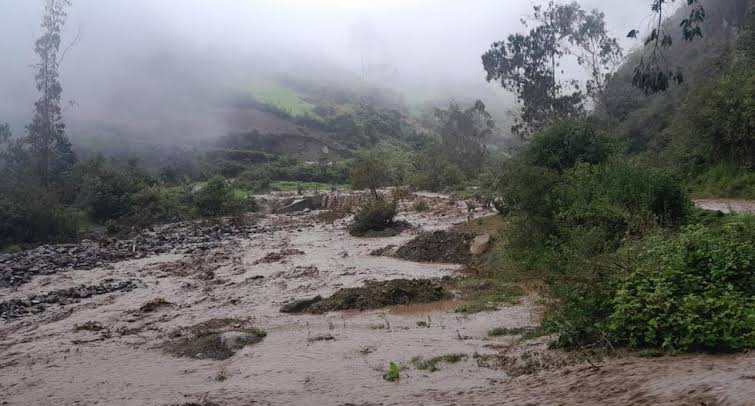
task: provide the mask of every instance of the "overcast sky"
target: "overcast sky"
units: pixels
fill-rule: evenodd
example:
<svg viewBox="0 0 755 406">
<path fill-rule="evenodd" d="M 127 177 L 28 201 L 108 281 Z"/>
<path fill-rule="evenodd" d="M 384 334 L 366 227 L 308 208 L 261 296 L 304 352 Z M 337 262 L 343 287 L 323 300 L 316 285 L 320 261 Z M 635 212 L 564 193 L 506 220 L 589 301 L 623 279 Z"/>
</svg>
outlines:
<svg viewBox="0 0 755 406">
<path fill-rule="evenodd" d="M 486 86 L 479 56 L 494 42 L 522 29 L 519 19 L 529 13 L 536 2 L 531 0 L 73 0 L 64 37 L 65 45 L 80 31 L 80 41 L 68 54 L 61 69 L 65 100 L 75 99 L 82 111 L 94 111 L 87 106 L 120 102 L 137 94 L 144 94 L 154 101 L 185 99 L 194 90 L 215 86 L 218 82 L 244 80 L 256 72 L 271 73 L 281 72 L 307 76 L 320 66 L 332 66 L 337 79 L 340 68 L 359 76 L 364 62 L 377 65 L 389 72 L 391 84 L 408 92 L 437 93 L 460 98 L 468 97 Z M 40 33 L 39 24 L 42 12 L 42 0 L 0 0 L 0 117 L 30 113 L 34 97 L 33 73 L 29 65 L 34 64 L 33 41 Z M 583 8 L 600 7 L 606 14 L 610 29 L 620 39 L 648 14 L 648 0 L 582 0 Z M 159 103 L 142 102 L 131 104 L 153 110 Z M 168 77 L 180 78 L 180 85 L 169 83 Z"/>
</svg>

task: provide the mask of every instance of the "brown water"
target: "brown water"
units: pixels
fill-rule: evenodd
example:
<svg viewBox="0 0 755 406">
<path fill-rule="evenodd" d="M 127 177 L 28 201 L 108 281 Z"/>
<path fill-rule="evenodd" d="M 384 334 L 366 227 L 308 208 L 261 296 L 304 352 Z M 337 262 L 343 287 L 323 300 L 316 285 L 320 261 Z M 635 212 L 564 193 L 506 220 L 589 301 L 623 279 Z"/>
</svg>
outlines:
<svg viewBox="0 0 755 406">
<path fill-rule="evenodd" d="M 368 255 L 372 250 L 391 244 L 402 244 L 420 231 L 444 228 L 467 217 L 463 204 L 449 205 L 439 196 L 429 196 L 435 200 L 434 211 L 404 214 L 403 218 L 421 228 L 395 237 L 362 239 L 347 235 L 344 220 L 331 225 L 313 222 L 313 214 L 298 216 L 268 216 L 261 221 L 292 225 L 285 230 L 226 243 L 223 248 L 198 258 L 169 255 L 119 263 L 105 268 L 40 277 L 17 289 L 0 289 L 3 298 L 83 284 L 94 284 L 105 278 L 140 278 L 147 286 L 130 292 L 99 296 L 12 322 L 0 322 L 0 403 L 14 405 L 167 405 L 207 399 L 223 405 L 438 404 L 571 404 L 576 397 L 570 388 L 585 392 L 585 399 L 603 399 L 592 404 L 606 404 L 607 387 L 600 388 L 601 379 L 628 392 L 635 391 L 662 400 L 693 387 L 702 390 L 701 394 L 737 404 L 749 393 L 739 388 L 752 386 L 752 357 L 695 361 L 694 357 L 684 360 L 676 371 L 676 361 L 641 360 L 604 368 L 616 381 L 579 366 L 539 376 L 510 379 L 503 371 L 478 366 L 473 354 L 496 354 L 499 348 L 513 344 L 512 337 L 488 338 L 486 333 L 490 328 L 531 326 L 538 322 L 538 309 L 529 300 L 497 311 L 466 316 L 454 313 L 455 301 L 391 307 L 377 311 L 332 313 L 324 315 L 285 315 L 278 312 L 280 305 L 292 299 L 331 294 L 340 288 L 358 286 L 368 280 L 441 277 L 459 272 L 458 265 L 421 264 Z M 158 348 L 174 329 L 219 317 L 251 318 L 269 334 L 262 342 L 245 348 L 225 361 L 174 358 Z M 408 361 L 415 356 L 432 357 L 445 353 L 466 353 L 469 358 L 431 373 L 413 368 Z M 177 306 L 141 316 L 133 311 L 154 298 L 163 298 Z M 294 249 L 304 252 L 276 263 L 254 263 L 271 251 Z M 381 379 L 389 361 L 402 365 L 401 380 L 394 384 Z M 75 331 L 74 326 L 96 320 L 111 331 L 109 337 L 92 331 Z M 215 280 L 201 280 L 191 273 L 193 268 L 213 268 Z M 311 342 L 310 337 L 331 334 L 335 340 Z M 299 272 L 304 267 L 315 266 L 318 272 Z M 680 374 L 676 381 L 667 375 L 672 372 Z M 708 388 L 694 385 L 706 380 Z"/>
</svg>

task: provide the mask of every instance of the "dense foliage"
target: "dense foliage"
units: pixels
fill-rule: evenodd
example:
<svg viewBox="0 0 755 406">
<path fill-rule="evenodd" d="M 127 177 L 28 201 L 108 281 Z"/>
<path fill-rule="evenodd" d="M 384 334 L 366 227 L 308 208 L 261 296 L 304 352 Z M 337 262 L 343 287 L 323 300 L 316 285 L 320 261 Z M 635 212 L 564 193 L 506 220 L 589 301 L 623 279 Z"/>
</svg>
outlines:
<svg viewBox="0 0 755 406">
<path fill-rule="evenodd" d="M 524 278 L 540 278 L 548 282 L 554 305 L 547 314 L 546 325 L 559 333 L 558 343 L 565 346 L 579 346 L 591 344 L 662 348 L 666 350 L 734 350 L 753 347 L 755 268 L 753 218 L 745 215 L 698 225 L 686 192 L 676 179 L 663 170 L 651 168 L 613 152 L 610 139 L 590 133 L 587 124 L 567 122 L 548 129 L 537 135 L 521 154 L 503 164 L 496 181 L 497 198 L 495 204 L 500 213 L 508 217 L 507 240 L 501 250 L 505 259 L 497 264 Z"/>
<path fill-rule="evenodd" d="M 673 239 L 653 238 L 646 241 L 640 256 L 628 275 L 619 282 L 606 328 L 614 342 L 635 347 L 658 347 L 669 350 L 737 350 L 755 347 L 755 218 L 735 217 L 719 227 L 690 226 Z"/>
</svg>

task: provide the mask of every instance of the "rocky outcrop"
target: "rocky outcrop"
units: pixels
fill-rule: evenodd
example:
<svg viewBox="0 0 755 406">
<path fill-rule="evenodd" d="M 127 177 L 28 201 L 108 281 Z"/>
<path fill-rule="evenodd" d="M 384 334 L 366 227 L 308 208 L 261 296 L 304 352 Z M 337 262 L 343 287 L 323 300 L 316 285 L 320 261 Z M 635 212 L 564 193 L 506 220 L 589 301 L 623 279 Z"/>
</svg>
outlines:
<svg viewBox="0 0 755 406">
<path fill-rule="evenodd" d="M 89 298 L 96 295 L 100 295 L 118 291 L 130 291 L 142 285 L 140 281 L 136 280 L 121 281 L 105 280 L 97 285 L 83 285 L 66 289 L 61 289 L 38 295 L 32 295 L 25 299 L 13 299 L 8 301 L 0 302 L 0 319 L 16 319 L 31 314 L 40 313 L 46 310 L 46 306 L 55 304 L 62 305 L 69 304 L 77 302 L 81 299 Z"/>
<path fill-rule="evenodd" d="M 186 254 L 205 251 L 219 247 L 223 241 L 240 237 L 250 237 L 254 234 L 275 231 L 273 226 L 264 227 L 255 225 L 235 225 L 228 222 L 215 223 L 198 221 L 172 224 L 150 231 L 143 232 L 131 239 L 124 240 L 104 239 L 97 241 L 86 240 L 78 244 L 54 245 L 46 245 L 14 254 L 0 254 L 0 288 L 19 286 L 30 281 L 35 275 L 47 275 L 70 270 L 89 270 L 111 263 L 166 253 Z"/>
</svg>

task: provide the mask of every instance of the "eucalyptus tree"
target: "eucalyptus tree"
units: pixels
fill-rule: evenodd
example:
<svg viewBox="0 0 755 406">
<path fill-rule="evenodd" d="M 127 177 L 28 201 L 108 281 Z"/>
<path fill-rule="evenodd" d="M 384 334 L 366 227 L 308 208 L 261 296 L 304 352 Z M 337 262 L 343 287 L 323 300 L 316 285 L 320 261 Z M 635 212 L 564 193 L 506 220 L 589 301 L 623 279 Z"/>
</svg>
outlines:
<svg viewBox="0 0 755 406">
<path fill-rule="evenodd" d="M 605 87 L 608 80 L 620 63 L 623 53 L 618 41 L 607 33 L 604 14 L 598 10 L 586 11 L 577 3 L 557 4 L 552 1 L 545 6 L 534 6 L 530 21 L 522 19 L 522 23 L 530 32 L 512 34 L 504 41 L 495 42 L 482 57 L 483 66 L 487 74 L 487 81 L 497 81 L 506 89 L 514 93 L 521 107 L 520 115 L 515 120 L 512 131 L 524 138 L 529 134 L 539 130 L 560 119 L 583 115 L 588 101 L 595 100 Z M 589 78 L 584 81 L 566 75 L 562 65 L 568 57 L 576 59 L 576 63 L 587 71 Z"/>
<path fill-rule="evenodd" d="M 71 5 L 70 0 L 45 0 L 45 4 L 42 24 L 43 34 L 35 41 L 35 52 L 40 60 L 34 65 L 36 86 L 41 96 L 35 104 L 35 113 L 31 123 L 27 127 L 27 134 L 26 141 L 31 147 L 32 152 L 37 160 L 39 174 L 41 182 L 46 188 L 49 184 L 51 164 L 63 167 L 70 167 L 75 158 L 72 152 L 70 143 L 65 133 L 65 124 L 63 120 L 61 104 L 62 85 L 59 80 L 59 68 L 66 51 L 60 53 L 61 37 L 61 32 L 67 18 L 66 7 Z"/>
<path fill-rule="evenodd" d="M 491 134 L 495 127 L 491 114 L 487 112 L 485 104 L 478 99 L 471 107 L 464 109 L 454 102 L 449 103 L 449 109 L 435 109 L 435 116 L 437 123 L 437 131 L 440 138 L 441 153 L 450 161 L 455 164 L 469 177 L 473 177 L 477 175 L 482 167 L 486 151 L 483 142 L 484 138 Z"/>
<path fill-rule="evenodd" d="M 673 37 L 664 21 L 665 12 L 676 0 L 652 0 L 651 9 L 653 16 L 651 23 L 652 28 L 649 34 L 645 39 L 643 53 L 634 70 L 633 85 L 641 90 L 647 95 L 653 94 L 667 90 L 672 82 L 680 84 L 684 81 L 683 71 L 679 68 L 673 70 L 663 51 L 673 45 Z M 685 0 L 689 9 L 689 15 L 681 21 L 682 35 L 686 41 L 691 41 L 698 37 L 702 38 L 703 34 L 701 26 L 705 19 L 705 10 L 698 0 Z M 641 32 L 637 29 L 632 29 L 626 37 L 636 38 Z"/>
</svg>

